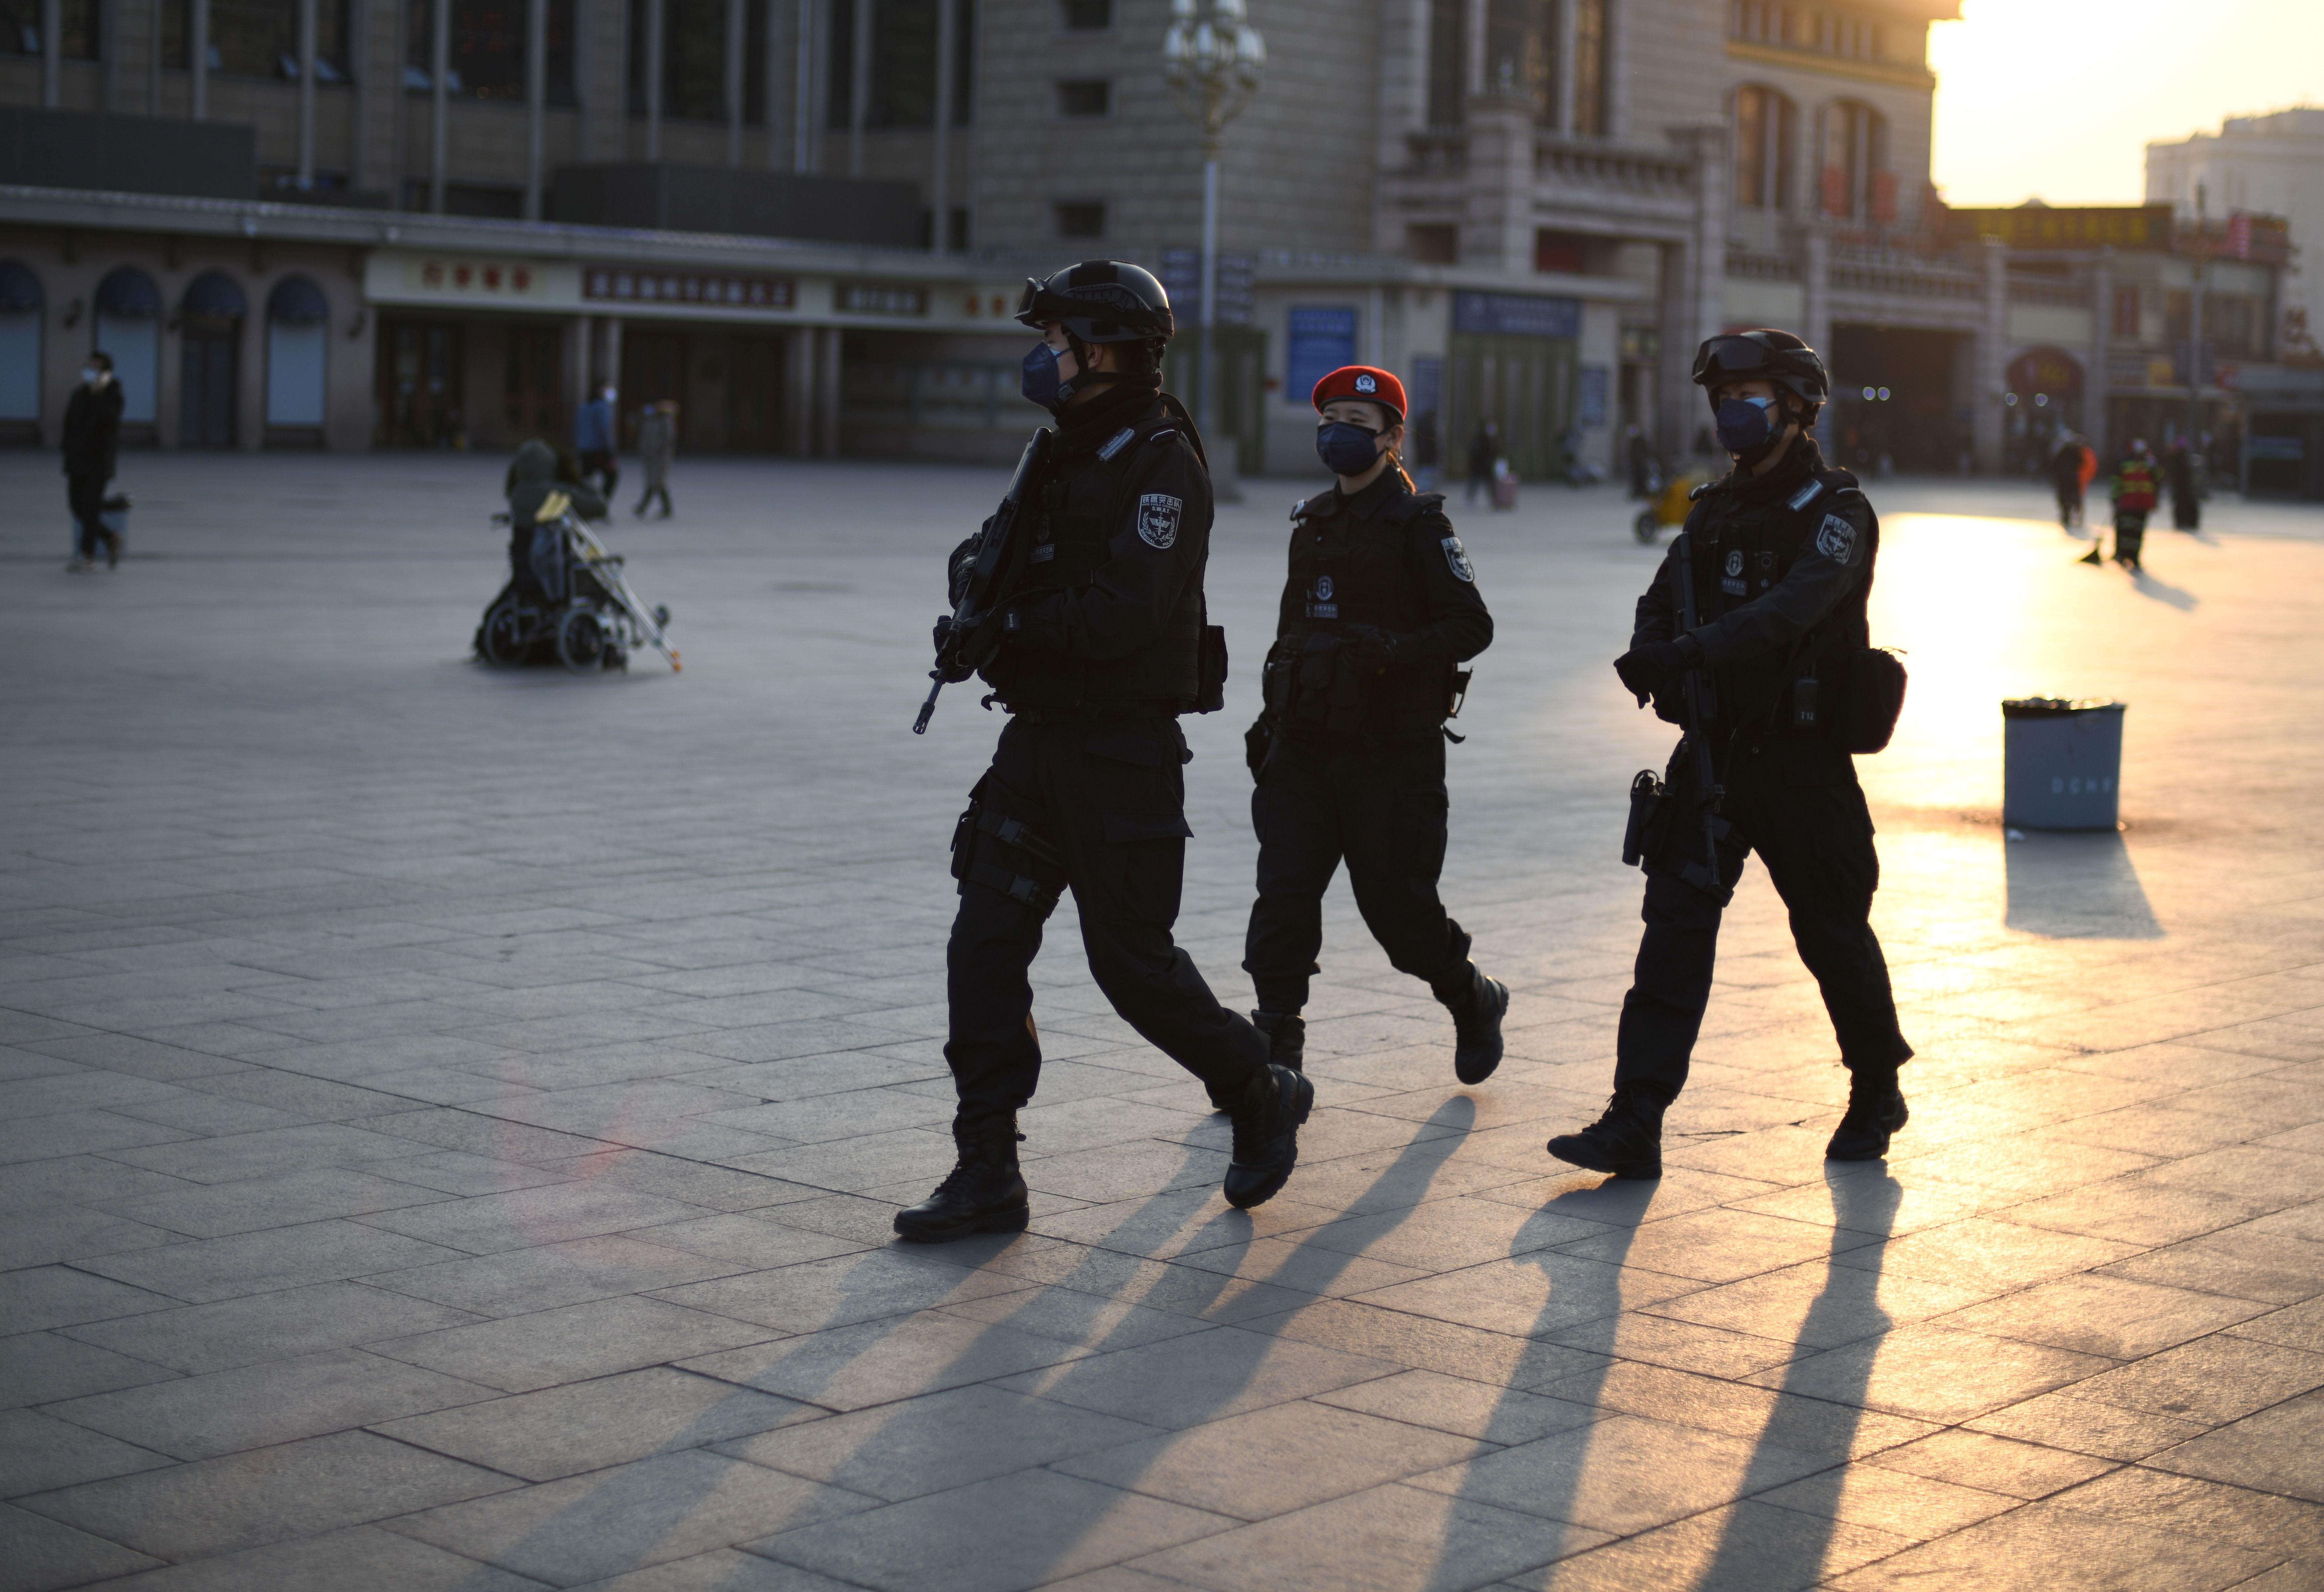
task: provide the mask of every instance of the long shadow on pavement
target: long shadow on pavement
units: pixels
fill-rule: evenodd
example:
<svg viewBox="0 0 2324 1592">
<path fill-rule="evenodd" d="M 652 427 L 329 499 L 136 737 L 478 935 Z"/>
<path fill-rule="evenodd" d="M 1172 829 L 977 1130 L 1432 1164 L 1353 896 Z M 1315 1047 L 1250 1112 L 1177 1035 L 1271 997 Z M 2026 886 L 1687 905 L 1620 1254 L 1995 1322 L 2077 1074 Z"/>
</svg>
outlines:
<svg viewBox="0 0 2324 1592">
<path fill-rule="evenodd" d="M 2085 833 L 2029 832 L 2022 839 L 2003 841 L 2006 882 L 2006 925 L 2014 930 L 2060 939 L 2159 939 L 2166 936 L 2149 903 L 2121 832 L 2109 830 Z"/>
</svg>

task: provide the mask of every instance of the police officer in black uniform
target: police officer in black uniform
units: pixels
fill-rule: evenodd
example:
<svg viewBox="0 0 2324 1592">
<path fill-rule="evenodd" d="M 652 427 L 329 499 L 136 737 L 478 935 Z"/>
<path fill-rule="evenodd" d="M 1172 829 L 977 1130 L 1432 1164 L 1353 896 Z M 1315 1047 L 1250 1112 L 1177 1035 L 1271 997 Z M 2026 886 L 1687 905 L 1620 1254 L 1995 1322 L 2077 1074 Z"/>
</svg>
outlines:
<svg viewBox="0 0 2324 1592">
<path fill-rule="evenodd" d="M 1245 960 L 1259 1003 L 1252 1021 L 1269 1039 L 1275 1063 L 1302 1068 L 1305 1006 L 1322 942 L 1321 898 L 1343 857 L 1359 910 L 1396 968 L 1425 981 L 1455 1020 L 1454 1072 L 1467 1085 L 1483 1081 L 1499 1064 L 1508 990 L 1470 962 L 1471 937 L 1448 916 L 1436 891 L 1448 836 L 1444 724 L 1466 676 L 1457 668 L 1488 647 L 1494 630 L 1471 565 L 1436 493 L 1417 494 L 1399 465 L 1406 400 L 1399 380 L 1385 370 L 1352 365 L 1327 373 L 1313 390 L 1319 456 L 1338 478 L 1335 487 L 1296 505 L 1277 639 L 1263 671 L 1265 710 L 1248 735 L 1259 860 Z"/>
<path fill-rule="evenodd" d="M 1048 462 L 1023 494 L 1032 538 L 1022 581 L 1005 597 L 1004 645 L 981 672 L 1012 717 L 955 833 L 954 867 L 961 898 L 947 952 L 951 1033 L 945 1051 L 957 1086 L 956 1166 L 927 1200 L 898 1214 L 895 1229 L 909 1240 L 939 1241 L 1027 1225 L 1027 1188 L 1018 1166 L 1016 1113 L 1034 1094 L 1041 1062 L 1027 974 L 1062 891 L 1073 890 L 1093 975 L 1119 1014 L 1147 1039 L 1195 1074 L 1233 1116 L 1233 1154 L 1224 1193 L 1239 1208 L 1264 1202 L 1287 1181 L 1314 1091 L 1304 1076 L 1269 1063 L 1266 1038 L 1219 1002 L 1170 933 L 1179 908 L 1185 840 L 1183 764 L 1190 758 L 1176 716 L 1217 707 L 1224 674 L 1223 637 L 1206 624 L 1203 586 L 1213 502 L 1199 437 L 1182 406 L 1161 391 L 1160 359 L 1173 324 L 1162 285 L 1136 265 L 1097 260 L 1028 283 L 1018 318 L 1045 336 L 1025 361 L 1023 393 L 1058 417 Z M 973 537 L 952 558 L 956 602 L 979 545 Z M 941 658 L 950 619 L 937 626 Z"/>
<path fill-rule="evenodd" d="M 1683 1085 L 1711 987 L 1721 906 L 1756 850 L 1788 909 L 1798 952 L 1818 981 L 1851 1079 L 1849 1106 L 1826 1150 L 1832 1160 L 1876 1160 L 1908 1118 L 1897 1068 L 1914 1054 L 1900 1032 L 1886 966 L 1868 918 L 1878 868 L 1870 818 L 1849 752 L 1884 745 L 1903 686 L 1892 660 L 1870 651 L 1866 610 L 1878 541 L 1877 520 L 1852 474 L 1825 465 L 1809 433 L 1829 390 L 1822 361 L 1793 334 L 1766 329 L 1711 337 L 1698 353 L 1692 379 L 1706 389 L 1732 471 L 1699 492 L 1683 536 L 1638 603 L 1630 649 L 1614 665 L 1625 686 L 1686 730 L 1638 842 L 1646 876 L 1642 943 L 1619 1022 L 1614 1097 L 1599 1122 L 1548 1142 L 1550 1154 L 1572 1164 L 1624 1176 L 1658 1176 L 1662 1116 Z M 1706 827 L 1692 736 L 1705 739 L 1723 798 Z M 1696 623 L 1683 624 L 1679 547 L 1689 548 Z M 1695 671 L 1702 724 L 1687 723 L 1685 681 Z"/>
</svg>

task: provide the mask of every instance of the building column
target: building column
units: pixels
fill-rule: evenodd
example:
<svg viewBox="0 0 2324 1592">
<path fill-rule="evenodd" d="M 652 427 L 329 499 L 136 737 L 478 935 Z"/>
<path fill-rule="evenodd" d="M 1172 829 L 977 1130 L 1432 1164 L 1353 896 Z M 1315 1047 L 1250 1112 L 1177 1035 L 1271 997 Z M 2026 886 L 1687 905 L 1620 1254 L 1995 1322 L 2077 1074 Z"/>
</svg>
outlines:
<svg viewBox="0 0 2324 1592">
<path fill-rule="evenodd" d="M 209 38 L 209 0 L 189 0 L 189 119 L 198 122 L 206 120 L 208 72 Z"/>
<path fill-rule="evenodd" d="M 315 166 L 315 74 L 317 46 L 317 0 L 298 0 L 296 23 L 299 80 L 298 88 L 298 183 L 302 191 L 313 189 Z"/>
<path fill-rule="evenodd" d="M 1558 0 L 1554 23 L 1554 126 L 1561 133 L 1572 137 L 1576 132 L 1574 107 L 1575 90 L 1576 0 Z"/>
<path fill-rule="evenodd" d="M 1798 334 L 1830 363 L 1831 333 L 1830 299 L 1831 234 L 1821 222 L 1812 222 L 1802 230 L 1799 265 L 1803 290 L 1803 323 Z"/>
<path fill-rule="evenodd" d="M 726 61 L 724 90 L 728 133 L 727 163 L 730 168 L 739 168 L 742 164 L 744 116 L 746 32 L 744 8 L 749 0 L 726 0 L 725 14 Z"/>
<path fill-rule="evenodd" d="M 939 14 L 936 88 L 929 190 L 931 208 L 931 252 L 940 256 L 949 252 L 948 212 L 950 207 L 950 134 L 954 106 L 954 75 L 952 65 L 957 44 L 957 8 L 952 0 L 937 0 Z"/>
<path fill-rule="evenodd" d="M 588 400 L 595 333 L 595 317 L 584 313 L 568 318 L 563 328 L 560 387 L 564 410 L 561 435 L 570 439 L 570 428 L 581 404 Z"/>
<path fill-rule="evenodd" d="M 146 115 L 157 117 L 161 114 L 162 66 L 163 55 L 161 44 L 165 10 L 171 0 L 147 0 L 146 23 L 148 41 Z"/>
<path fill-rule="evenodd" d="M 2101 461 L 2108 457 L 2108 407 L 2111 327 L 2114 289 L 2114 260 L 2111 247 L 2101 248 L 2094 265 L 2091 279 L 2092 331 L 2084 378 L 2081 429 L 2087 442 Z"/>
<path fill-rule="evenodd" d="M 1515 98 L 1489 95 L 1471 97 L 1464 110 L 1469 132 L 1465 207 L 1458 243 L 1458 256 L 1464 265 L 1495 268 L 1512 274 L 1528 274 L 1532 264 L 1532 192 L 1535 171 L 1535 128 L 1528 106 Z"/>
<path fill-rule="evenodd" d="M 791 170 L 799 174 L 814 173 L 818 168 L 816 145 L 816 73 L 815 69 L 821 32 L 816 24 L 820 0 L 797 0 L 797 31 L 794 53 L 793 136 Z"/>
<path fill-rule="evenodd" d="M 816 334 L 819 344 L 815 398 L 812 409 L 816 428 L 816 451 L 820 457 L 836 458 L 840 456 L 843 347 L 844 331 L 837 327 L 819 328 Z"/>
<path fill-rule="evenodd" d="M 253 291 L 251 310 L 239 321 L 235 402 L 235 431 L 237 450 L 254 453 L 263 447 L 265 426 L 265 386 L 268 374 L 266 362 L 268 319 L 265 311 L 263 291 Z M 263 284 L 255 271 L 252 274 L 254 290 Z"/>
<path fill-rule="evenodd" d="M 783 451 L 789 456 L 803 458 L 814 456 L 815 442 L 816 370 L 819 349 L 819 329 L 804 326 L 788 328 L 784 340 L 784 428 Z"/>
<path fill-rule="evenodd" d="M 543 169 L 545 155 L 546 38 L 549 23 L 549 0 L 528 0 L 526 31 L 526 177 L 522 215 L 529 222 L 541 220 L 543 208 Z"/>
<path fill-rule="evenodd" d="M 877 0 L 856 0 L 853 7 L 853 34 L 851 58 L 849 140 L 849 176 L 860 179 L 865 174 L 865 137 L 871 93 L 874 9 Z"/>
<path fill-rule="evenodd" d="M 1998 473 L 2003 463 L 2005 417 L 2002 400 L 2007 359 L 2007 252 L 2000 239 L 1983 239 L 1983 312 L 1976 339 L 1971 389 L 1973 458 L 1978 473 Z"/>
<path fill-rule="evenodd" d="M 622 319 L 617 316 L 601 316 L 596 318 L 597 354 L 593 362 L 595 376 L 593 391 L 611 384 L 618 390 L 621 386 Z"/>
<path fill-rule="evenodd" d="M 650 162 L 659 161 L 666 49 L 667 9 L 664 0 L 646 0 L 644 10 L 645 51 L 643 69 L 645 136 L 645 159 Z"/>
<path fill-rule="evenodd" d="M 432 79 L 431 100 L 430 168 L 429 210 L 438 215 L 445 211 L 448 156 L 448 71 L 450 17 L 450 0 L 432 0 L 431 19 L 430 75 Z"/>
<path fill-rule="evenodd" d="M 175 327 L 176 317 L 167 306 L 182 285 L 168 277 L 161 277 L 165 306 L 158 318 L 155 367 L 156 386 L 154 423 L 157 446 L 164 451 L 176 451 L 181 446 L 180 404 L 182 374 L 181 339 Z"/>
<path fill-rule="evenodd" d="M 60 106 L 62 72 L 61 38 L 62 10 L 61 0 L 41 0 L 39 15 L 42 51 L 42 105 L 49 109 Z"/>
</svg>

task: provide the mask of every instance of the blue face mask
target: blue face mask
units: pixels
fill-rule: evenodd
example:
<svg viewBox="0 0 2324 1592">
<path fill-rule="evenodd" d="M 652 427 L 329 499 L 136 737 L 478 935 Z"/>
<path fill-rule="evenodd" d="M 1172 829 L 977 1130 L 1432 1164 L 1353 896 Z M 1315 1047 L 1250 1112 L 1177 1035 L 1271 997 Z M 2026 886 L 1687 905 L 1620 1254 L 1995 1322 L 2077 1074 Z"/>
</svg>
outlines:
<svg viewBox="0 0 2324 1592">
<path fill-rule="evenodd" d="M 1323 465 L 1340 477 L 1358 476 L 1371 467 L 1379 454 L 1379 440 L 1381 434 L 1349 422 L 1333 421 L 1319 426 L 1316 437 L 1316 451 Z"/>
<path fill-rule="evenodd" d="M 1720 446 L 1732 455 L 1748 455 L 1767 444 L 1773 434 L 1772 399 L 1728 399 L 1718 403 L 1715 419 L 1715 433 Z"/>
<path fill-rule="evenodd" d="M 1023 359 L 1019 389 L 1023 397 L 1054 414 L 1061 411 L 1073 391 L 1072 385 L 1061 380 L 1058 368 L 1063 354 L 1043 343 L 1035 346 Z"/>
</svg>

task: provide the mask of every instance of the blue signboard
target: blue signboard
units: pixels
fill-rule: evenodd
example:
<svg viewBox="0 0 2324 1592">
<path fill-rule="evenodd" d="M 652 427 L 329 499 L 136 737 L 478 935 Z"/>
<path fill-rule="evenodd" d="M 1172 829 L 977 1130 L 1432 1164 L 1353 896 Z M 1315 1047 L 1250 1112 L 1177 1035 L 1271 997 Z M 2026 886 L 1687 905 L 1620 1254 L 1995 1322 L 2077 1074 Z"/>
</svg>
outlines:
<svg viewBox="0 0 2324 1592">
<path fill-rule="evenodd" d="M 1308 405 L 1314 384 L 1332 371 L 1354 363 L 1358 311 L 1352 307 L 1292 307 L 1287 313 L 1286 401 Z"/>
<path fill-rule="evenodd" d="M 1605 428 L 1609 419 L 1609 373 L 1607 367 L 1600 365 L 1583 365 L 1580 373 L 1579 425 L 1585 429 Z"/>
<path fill-rule="evenodd" d="M 1582 305 L 1579 299 L 1570 298 L 1461 291 L 1455 294 L 1453 319 L 1454 330 L 1503 336 L 1531 336 L 1571 339 L 1578 336 Z"/>
</svg>

